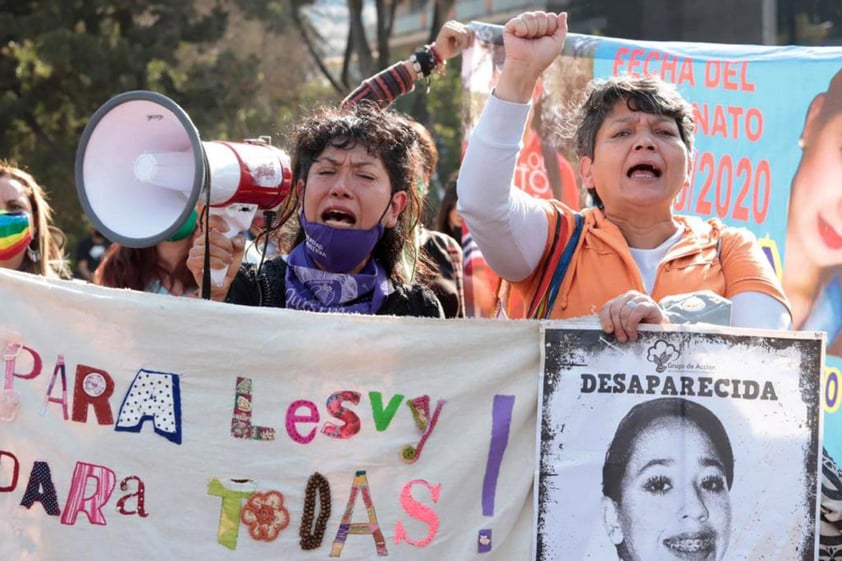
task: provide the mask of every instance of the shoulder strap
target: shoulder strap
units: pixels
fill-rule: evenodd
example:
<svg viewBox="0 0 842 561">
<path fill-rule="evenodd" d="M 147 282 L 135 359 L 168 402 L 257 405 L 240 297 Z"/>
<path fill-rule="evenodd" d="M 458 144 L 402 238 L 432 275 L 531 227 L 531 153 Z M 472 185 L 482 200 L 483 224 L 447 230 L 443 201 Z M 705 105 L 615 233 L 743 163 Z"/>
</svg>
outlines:
<svg viewBox="0 0 842 561">
<path fill-rule="evenodd" d="M 526 309 L 526 318 L 535 318 L 537 309 L 547 290 L 551 279 L 551 273 L 554 269 L 560 257 L 559 244 L 564 244 L 569 233 L 568 222 L 557 208 L 552 207 L 556 214 L 556 218 L 552 241 L 546 257 L 541 264 L 541 269 L 538 278 L 537 287 Z"/>
<path fill-rule="evenodd" d="M 575 225 L 573 232 L 569 233 L 568 221 L 557 208 L 554 208 L 557 218 L 552 240 L 547 256 L 542 263 L 536 290 L 526 309 L 525 317 L 533 319 L 546 319 L 549 314 L 580 238 L 584 223 L 584 216 L 578 212 L 574 213 Z M 495 317 L 506 318 L 506 305 L 509 295 L 510 283 L 500 279 L 497 286 L 497 296 L 495 308 Z"/>
<path fill-rule="evenodd" d="M 541 273 L 550 278 L 547 284 L 543 278 L 536 294 L 536 299 L 539 295 L 535 309 L 530 309 L 528 317 L 536 319 L 544 319 L 548 318 L 565 276 L 580 238 L 584 223 L 584 218 L 582 214 L 577 212 L 575 216 L 575 229 L 562 247 L 553 247 L 548 261 L 555 261 L 555 266 L 550 270 L 551 274 Z M 566 226 L 567 221 L 562 220 Z"/>
</svg>

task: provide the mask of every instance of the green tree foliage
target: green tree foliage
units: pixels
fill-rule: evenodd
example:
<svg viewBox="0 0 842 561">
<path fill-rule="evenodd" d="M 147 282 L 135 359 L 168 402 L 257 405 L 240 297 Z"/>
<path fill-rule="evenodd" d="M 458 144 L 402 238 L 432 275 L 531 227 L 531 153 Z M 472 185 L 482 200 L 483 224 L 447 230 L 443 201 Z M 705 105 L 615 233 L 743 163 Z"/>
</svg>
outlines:
<svg viewBox="0 0 842 561">
<path fill-rule="evenodd" d="M 257 0 L 146 0 L 3 0 L 0 6 L 0 156 L 27 168 L 47 189 L 53 206 L 57 209 L 57 224 L 68 233 L 70 250 L 85 228 L 74 182 L 75 155 L 80 134 L 95 110 L 112 96 L 129 90 L 146 89 L 166 94 L 185 109 L 205 139 L 243 139 L 265 134 L 277 135 L 315 100 L 332 98 L 318 83 L 302 88 L 314 75 L 304 48 L 287 33 L 284 11 L 276 12 L 270 21 L 265 10 L 253 11 L 268 4 Z"/>
<path fill-rule="evenodd" d="M 192 3 L 175 0 L 150 2 L 87 0 L 63 1 L 7 0 L 0 11 L 0 142 L 0 153 L 27 168 L 47 187 L 57 214 L 58 225 L 73 235 L 80 230 L 80 216 L 73 176 L 76 147 L 82 130 L 92 113 L 111 96 L 127 90 L 152 89 L 178 99 L 191 88 L 191 74 L 202 73 L 202 67 L 219 64 L 218 60 L 198 63 L 196 68 L 182 67 L 179 60 L 180 47 L 187 42 L 211 44 L 219 39 L 226 29 L 227 16 L 218 4 L 204 13 L 198 13 Z"/>
<path fill-rule="evenodd" d="M 346 74 L 321 51 L 323 39 L 303 13 L 312 0 L 37 0 L 0 0 L 0 158 L 11 160 L 32 173 L 45 186 L 56 213 L 56 222 L 68 235 L 69 255 L 85 228 L 74 179 L 75 158 L 80 134 L 96 109 L 113 96 L 129 90 L 146 89 L 165 94 L 185 109 L 205 140 L 223 139 L 238 140 L 271 134 L 274 144 L 284 147 L 290 125 L 319 103 L 336 103 L 358 84 L 359 77 L 369 76 L 356 68 Z M 458 104 L 460 95 L 458 69 L 452 63 L 447 79 L 435 81 L 429 101 L 420 87 L 409 99 L 416 102 L 400 107 L 431 127 L 439 141 L 445 174 L 456 168 L 461 142 Z M 368 55 L 374 70 L 390 65 L 388 45 L 396 2 L 383 1 L 376 4 L 378 19 L 376 37 L 360 40 L 360 25 L 347 39 L 359 48 L 370 41 L 377 56 Z M 359 59 L 359 53 L 347 55 L 345 66 Z M 361 2 L 351 5 L 356 16 L 361 16 Z M 426 116 L 435 113 L 434 123 Z"/>
</svg>

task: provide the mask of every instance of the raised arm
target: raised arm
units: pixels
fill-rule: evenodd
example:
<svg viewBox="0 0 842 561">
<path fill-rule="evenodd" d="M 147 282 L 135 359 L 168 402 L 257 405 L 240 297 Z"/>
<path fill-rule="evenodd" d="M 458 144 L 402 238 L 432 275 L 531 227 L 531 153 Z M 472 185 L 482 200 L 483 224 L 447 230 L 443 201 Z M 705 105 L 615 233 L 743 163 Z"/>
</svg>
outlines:
<svg viewBox="0 0 842 561">
<path fill-rule="evenodd" d="M 398 62 L 364 81 L 342 101 L 342 107 L 365 100 L 372 101 L 385 108 L 401 96 L 413 91 L 415 81 L 421 78 L 429 78 L 434 72 L 443 73 L 446 66 L 446 61 L 458 55 L 473 43 L 474 34 L 471 29 L 457 21 L 452 20 L 445 23 L 440 30 L 434 43 L 418 49 L 408 58 Z"/>
<path fill-rule="evenodd" d="M 542 255 L 547 234 L 547 218 L 544 205 L 513 186 L 513 178 L 523 132 L 528 118 L 533 90 L 541 74 L 560 53 L 567 33 L 567 18 L 565 13 L 526 12 L 510 20 L 504 28 L 505 63 L 493 94 L 489 99 L 469 142 L 460 170 L 458 181 L 458 208 L 489 265 L 503 278 L 513 281 L 525 279 L 535 270 Z"/>
</svg>

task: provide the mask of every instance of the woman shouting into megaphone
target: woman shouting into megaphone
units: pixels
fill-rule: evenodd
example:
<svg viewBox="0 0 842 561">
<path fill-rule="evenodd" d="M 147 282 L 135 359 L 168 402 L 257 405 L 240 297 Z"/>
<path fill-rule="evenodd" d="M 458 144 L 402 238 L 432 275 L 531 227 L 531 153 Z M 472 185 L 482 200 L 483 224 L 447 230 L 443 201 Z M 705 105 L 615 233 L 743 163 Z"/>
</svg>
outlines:
<svg viewBox="0 0 842 561">
<path fill-rule="evenodd" d="M 276 229 L 283 229 L 284 255 L 266 261 L 260 269 L 251 264 L 242 264 L 243 240 L 224 237 L 225 223 L 211 216 L 210 257 L 212 268 L 229 265 L 229 273 L 221 286 L 212 287 L 211 299 L 246 305 L 278 307 L 312 311 L 426 317 L 442 317 L 442 308 L 432 291 L 419 284 L 406 284 L 406 272 L 401 265 L 402 252 L 414 252 L 413 229 L 420 219 L 421 205 L 415 185 L 417 181 L 416 134 L 406 121 L 395 114 L 366 103 L 343 108 L 321 108 L 299 124 L 294 135 L 292 161 L 294 191 L 284 205 Z M 186 263 L 200 286 L 206 247 L 203 236 L 197 236 Z"/>
</svg>

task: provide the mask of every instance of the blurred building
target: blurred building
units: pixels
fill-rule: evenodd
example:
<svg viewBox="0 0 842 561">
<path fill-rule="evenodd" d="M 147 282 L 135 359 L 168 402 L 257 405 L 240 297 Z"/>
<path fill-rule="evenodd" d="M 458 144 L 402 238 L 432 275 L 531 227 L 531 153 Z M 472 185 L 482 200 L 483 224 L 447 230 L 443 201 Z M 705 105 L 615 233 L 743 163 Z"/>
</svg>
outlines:
<svg viewBox="0 0 842 561">
<path fill-rule="evenodd" d="M 570 27 L 572 32 L 644 40 L 708 42 L 775 45 L 780 44 L 825 45 L 842 44 L 842 0 L 509 0 L 455 0 L 444 20 L 455 18 L 464 22 L 475 20 L 502 24 L 514 15 L 527 10 L 567 11 L 570 15 Z M 398 4 L 392 44 L 398 48 L 423 42 L 429 35 L 434 2 L 430 0 L 409 0 Z"/>
</svg>

